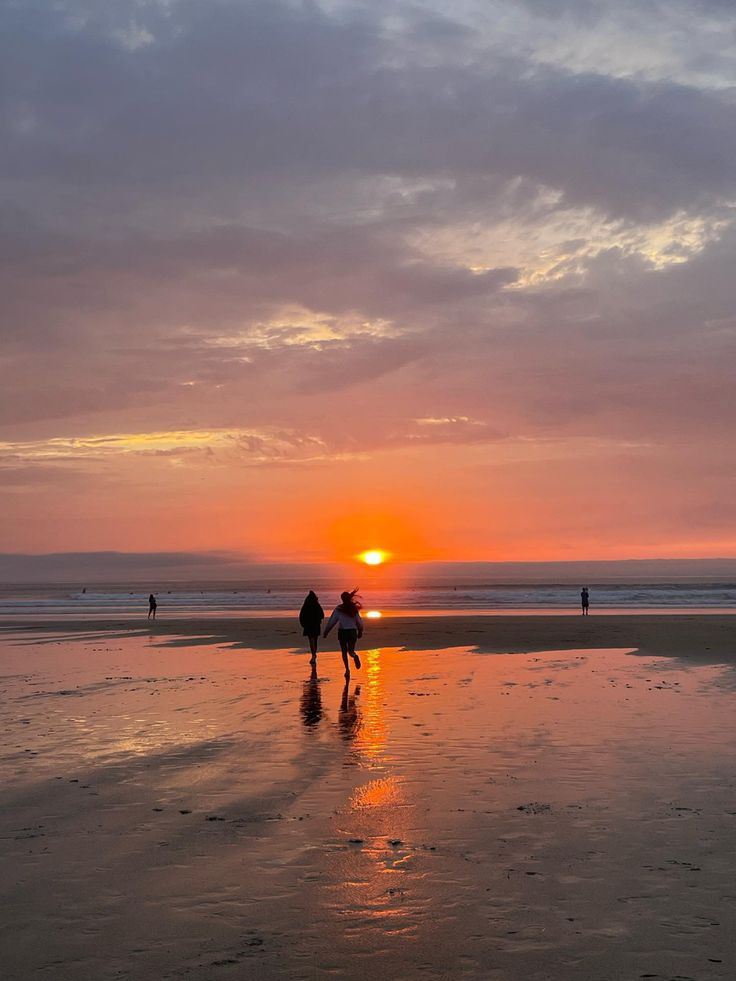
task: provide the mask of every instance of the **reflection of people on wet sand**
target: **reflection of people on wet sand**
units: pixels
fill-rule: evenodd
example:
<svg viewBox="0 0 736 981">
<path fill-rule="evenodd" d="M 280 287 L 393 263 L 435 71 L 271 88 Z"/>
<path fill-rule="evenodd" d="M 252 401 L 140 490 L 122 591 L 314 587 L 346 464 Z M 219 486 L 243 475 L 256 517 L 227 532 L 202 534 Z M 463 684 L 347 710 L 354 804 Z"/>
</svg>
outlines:
<svg viewBox="0 0 736 981">
<path fill-rule="evenodd" d="M 315 728 L 321 720 L 323 715 L 321 692 L 316 667 L 313 663 L 309 680 L 304 682 L 300 705 L 300 710 L 303 723 L 307 728 Z"/>
<path fill-rule="evenodd" d="M 347 741 L 354 739 L 360 727 L 361 720 L 359 707 L 356 700 L 360 693 L 360 686 L 357 686 L 351 696 L 349 689 L 349 681 L 346 681 L 342 694 L 338 717 L 338 721 L 341 737 Z"/>
<path fill-rule="evenodd" d="M 324 616 L 324 612 L 314 591 L 310 590 L 305 599 L 299 615 L 299 622 L 303 629 L 303 635 L 308 638 L 311 655 L 310 663 L 316 664 L 317 644 L 321 631 L 321 627 Z"/>
<path fill-rule="evenodd" d="M 148 615 L 147 619 L 156 619 L 157 602 L 152 592 L 149 596 L 149 608 Z"/>
<path fill-rule="evenodd" d="M 356 642 L 363 634 L 363 624 L 359 612 L 362 604 L 354 598 L 357 592 L 357 588 L 350 592 L 342 592 L 341 597 L 341 604 L 336 607 L 328 620 L 324 633 L 325 639 L 334 626 L 338 625 L 338 639 L 340 644 L 345 671 L 345 677 L 350 678 L 350 670 L 348 662 L 348 655 L 353 658 L 356 668 L 360 669 L 361 663 L 359 657 L 355 651 Z"/>
<path fill-rule="evenodd" d="M 582 615 L 587 616 L 589 613 L 589 591 L 587 587 L 583 587 L 580 594 L 581 598 Z"/>
</svg>

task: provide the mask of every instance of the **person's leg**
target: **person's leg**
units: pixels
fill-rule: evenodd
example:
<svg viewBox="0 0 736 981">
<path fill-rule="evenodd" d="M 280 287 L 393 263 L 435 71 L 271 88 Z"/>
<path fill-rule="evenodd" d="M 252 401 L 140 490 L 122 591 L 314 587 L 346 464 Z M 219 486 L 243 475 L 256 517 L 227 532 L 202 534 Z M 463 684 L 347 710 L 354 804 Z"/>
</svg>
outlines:
<svg viewBox="0 0 736 981">
<path fill-rule="evenodd" d="M 310 663 L 316 663 L 317 647 L 317 643 L 318 639 L 317 636 L 309 636 L 308 639 L 310 648 L 311 656 Z"/>
<path fill-rule="evenodd" d="M 339 630 L 338 637 L 341 649 L 342 657 L 345 669 L 345 677 L 350 678 L 350 671 L 348 663 L 348 642 L 345 634 Z"/>
<path fill-rule="evenodd" d="M 360 668 L 361 664 L 360 660 L 355 651 L 355 648 L 357 640 L 357 631 L 351 631 L 348 640 L 348 650 L 350 655 L 353 659 L 357 668 Z"/>
</svg>

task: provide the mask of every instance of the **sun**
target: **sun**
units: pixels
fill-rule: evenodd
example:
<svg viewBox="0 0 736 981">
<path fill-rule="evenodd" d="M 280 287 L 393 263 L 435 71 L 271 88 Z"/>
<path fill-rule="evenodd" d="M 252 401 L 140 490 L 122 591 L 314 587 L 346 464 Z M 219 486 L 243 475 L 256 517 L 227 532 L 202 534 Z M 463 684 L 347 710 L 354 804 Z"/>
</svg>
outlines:
<svg viewBox="0 0 736 981">
<path fill-rule="evenodd" d="M 361 553 L 358 557 L 361 561 L 370 566 L 377 566 L 383 564 L 387 557 L 387 553 L 381 550 L 373 549 Z"/>
</svg>

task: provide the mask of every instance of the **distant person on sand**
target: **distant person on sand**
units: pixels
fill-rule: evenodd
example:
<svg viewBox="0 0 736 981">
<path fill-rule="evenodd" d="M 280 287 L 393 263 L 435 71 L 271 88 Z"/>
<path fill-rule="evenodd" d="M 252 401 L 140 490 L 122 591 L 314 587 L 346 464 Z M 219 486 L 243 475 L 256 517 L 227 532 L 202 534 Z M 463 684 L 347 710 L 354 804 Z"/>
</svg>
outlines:
<svg viewBox="0 0 736 981">
<path fill-rule="evenodd" d="M 350 592 L 342 592 L 341 597 L 341 602 L 333 611 L 327 623 L 324 633 L 325 639 L 334 626 L 338 624 L 338 639 L 340 644 L 345 671 L 345 677 L 350 678 L 350 670 L 348 660 L 348 655 L 353 658 L 356 668 L 360 669 L 361 663 L 359 657 L 354 650 L 358 638 L 362 637 L 363 631 L 363 625 L 360 613 L 361 604 L 355 597 L 357 588 Z"/>
<path fill-rule="evenodd" d="M 305 599 L 299 615 L 299 622 L 303 629 L 303 636 L 308 638 L 311 653 L 310 664 L 316 664 L 317 644 L 320 636 L 324 612 L 314 591 L 310 590 Z"/>
<path fill-rule="evenodd" d="M 149 610 L 147 619 L 156 619 L 157 602 L 152 592 L 149 596 Z"/>
<path fill-rule="evenodd" d="M 587 616 L 589 613 L 589 592 L 588 587 L 583 587 L 580 594 L 581 598 L 582 615 Z"/>
</svg>

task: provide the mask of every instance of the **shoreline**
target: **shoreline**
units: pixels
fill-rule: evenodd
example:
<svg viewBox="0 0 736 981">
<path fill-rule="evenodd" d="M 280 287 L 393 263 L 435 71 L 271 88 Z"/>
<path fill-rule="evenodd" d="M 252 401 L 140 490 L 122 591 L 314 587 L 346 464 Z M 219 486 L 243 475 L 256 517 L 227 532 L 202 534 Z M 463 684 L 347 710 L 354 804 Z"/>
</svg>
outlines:
<svg viewBox="0 0 736 981">
<path fill-rule="evenodd" d="M 736 614 L 601 614 L 583 617 L 579 614 L 561 615 L 502 615 L 485 613 L 472 615 L 418 615 L 394 616 L 368 621 L 360 649 L 393 648 L 421 650 L 466 647 L 481 653 L 519 653 L 587 648 L 626 648 L 646 655 L 678 657 L 702 663 L 731 663 L 736 661 Z M 293 650 L 306 647 L 296 617 L 225 616 L 164 617 L 153 621 L 117 617 L 101 618 L 0 620 L 0 636 L 23 633 L 51 633 L 70 636 L 92 633 L 179 637 L 182 644 L 195 640 L 199 644 L 227 643 L 234 647 L 260 649 L 287 648 Z M 320 643 L 320 652 L 328 656 L 336 651 L 336 639 L 332 637 Z"/>
<path fill-rule="evenodd" d="M 500 617 L 572 617 L 581 616 L 579 609 L 564 607 L 420 608 L 386 609 L 376 605 L 363 607 L 363 617 L 372 621 L 371 612 L 378 612 L 376 619 L 388 619 Z M 98 622 L 109 620 L 141 622 L 141 607 L 134 610 L 94 610 L 75 612 L 53 611 L 5 613 L 0 614 L 0 627 L 11 623 L 50 622 L 56 623 L 85 621 Z M 293 608 L 258 609 L 244 608 L 200 609 L 184 610 L 167 608 L 164 614 L 168 620 L 241 619 L 289 620 L 296 615 Z M 736 616 L 736 607 L 711 606 L 649 607 L 616 607 L 596 606 L 594 615 L 615 617 L 642 616 Z"/>
</svg>

